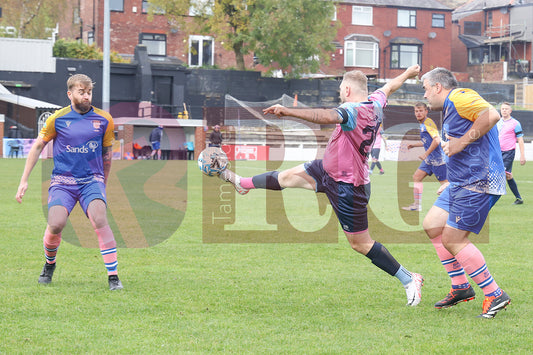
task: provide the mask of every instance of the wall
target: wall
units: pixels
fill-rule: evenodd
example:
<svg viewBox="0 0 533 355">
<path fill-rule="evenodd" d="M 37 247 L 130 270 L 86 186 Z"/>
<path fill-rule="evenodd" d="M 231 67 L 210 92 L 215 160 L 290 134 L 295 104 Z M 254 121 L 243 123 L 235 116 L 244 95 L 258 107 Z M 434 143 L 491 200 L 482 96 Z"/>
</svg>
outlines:
<svg viewBox="0 0 533 355">
<path fill-rule="evenodd" d="M 472 78 L 474 82 L 500 82 L 504 80 L 507 73 L 507 62 L 493 62 L 491 63 L 486 63 L 478 65 L 471 65 L 467 67 L 468 76 Z"/>
<path fill-rule="evenodd" d="M 10 55 L 0 55 L 0 66 L 3 70 L 33 72 L 43 72 L 52 73 L 55 69 L 56 58 L 53 57 L 53 40 L 24 39 L 20 38 L 4 38 L 0 37 L 0 48 L 3 53 L 10 53 Z"/>
</svg>

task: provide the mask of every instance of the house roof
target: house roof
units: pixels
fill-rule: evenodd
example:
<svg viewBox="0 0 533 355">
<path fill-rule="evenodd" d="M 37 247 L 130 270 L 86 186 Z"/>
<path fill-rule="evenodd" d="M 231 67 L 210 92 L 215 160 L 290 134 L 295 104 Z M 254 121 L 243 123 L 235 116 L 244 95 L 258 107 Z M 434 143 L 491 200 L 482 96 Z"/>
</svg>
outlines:
<svg viewBox="0 0 533 355">
<path fill-rule="evenodd" d="M 60 106 L 43 101 L 30 98 L 18 95 L 13 94 L 8 90 L 0 83 L 0 100 L 6 102 L 23 106 L 28 108 L 35 109 L 41 108 L 42 109 L 58 109 L 62 107 Z"/>
<path fill-rule="evenodd" d="M 523 3 L 530 1 L 531 0 L 472 0 L 454 10 L 452 14 L 452 21 L 457 21 L 461 19 L 485 10 L 492 9 L 503 8 L 514 4 Z"/>
<path fill-rule="evenodd" d="M 357 5 L 361 5 L 384 6 L 402 8 L 430 9 L 435 10 L 451 11 L 454 10 L 442 4 L 436 0 L 426 0 L 422 1 L 418 0 L 341 0 L 340 3 L 345 3 Z"/>
</svg>

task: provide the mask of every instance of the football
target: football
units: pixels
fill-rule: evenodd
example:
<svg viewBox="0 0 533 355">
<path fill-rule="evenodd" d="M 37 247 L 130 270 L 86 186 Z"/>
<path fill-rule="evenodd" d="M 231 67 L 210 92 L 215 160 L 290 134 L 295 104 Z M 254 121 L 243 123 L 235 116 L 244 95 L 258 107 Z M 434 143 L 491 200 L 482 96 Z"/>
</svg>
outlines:
<svg viewBox="0 0 533 355">
<path fill-rule="evenodd" d="M 208 147 L 199 154 L 198 161 L 198 166 L 201 171 L 206 175 L 211 176 L 216 176 L 220 174 L 227 167 L 228 163 L 228 159 L 226 155 L 221 148 L 217 147 Z"/>
</svg>

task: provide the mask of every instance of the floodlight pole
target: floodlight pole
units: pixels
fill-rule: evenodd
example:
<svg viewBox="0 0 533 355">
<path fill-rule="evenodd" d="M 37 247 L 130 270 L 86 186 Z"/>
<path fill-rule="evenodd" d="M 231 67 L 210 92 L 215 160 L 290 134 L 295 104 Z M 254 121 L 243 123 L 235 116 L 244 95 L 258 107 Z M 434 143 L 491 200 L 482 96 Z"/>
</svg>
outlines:
<svg viewBox="0 0 533 355">
<path fill-rule="evenodd" d="M 104 0 L 104 18 L 103 41 L 103 66 L 102 89 L 102 109 L 109 112 L 110 100 L 110 11 L 109 0 Z"/>
</svg>

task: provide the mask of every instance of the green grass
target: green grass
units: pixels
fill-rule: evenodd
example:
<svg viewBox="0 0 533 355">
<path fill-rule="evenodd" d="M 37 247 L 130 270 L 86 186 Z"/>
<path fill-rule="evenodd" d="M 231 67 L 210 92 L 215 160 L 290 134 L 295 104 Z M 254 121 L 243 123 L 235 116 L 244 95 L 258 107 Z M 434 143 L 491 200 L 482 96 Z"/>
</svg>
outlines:
<svg viewBox="0 0 533 355">
<path fill-rule="evenodd" d="M 23 204 L 17 204 L 14 199 L 24 161 L 1 159 L 2 183 L 0 190 L 0 234 L 3 255 L 2 284 L 0 291 L 0 354 L 101 354 L 236 353 L 366 354 L 401 353 L 417 354 L 496 353 L 531 354 L 533 325 L 532 261 L 531 222 L 533 199 L 533 165 L 515 165 L 514 173 L 525 202 L 523 206 L 512 206 L 513 196 L 504 196 L 492 210 L 490 221 L 490 242 L 478 244 L 494 277 L 513 299 L 513 303 L 492 321 L 474 318 L 481 310 L 482 294 L 477 286 L 478 299 L 446 310 L 435 310 L 432 304 L 448 293 L 449 281 L 430 243 L 419 239 L 419 220 L 413 215 L 399 213 L 397 206 L 411 201 L 410 189 L 404 190 L 413 171 L 411 166 L 396 167 L 395 163 L 385 162 L 386 175 L 372 177 L 372 211 L 375 216 L 370 229 L 374 237 L 384 241 L 395 257 L 409 269 L 423 274 L 426 280 L 421 304 L 417 307 L 406 307 L 405 293 L 399 282 L 373 266 L 368 259 L 351 251 L 341 232 L 335 230 L 337 243 L 217 243 L 203 243 L 202 210 L 214 198 L 202 193 L 204 181 L 194 162 L 189 163 L 186 181 L 178 178 L 174 185 L 187 190 L 185 216 L 177 209 L 178 228 L 168 239 L 158 237 L 157 227 L 144 228 L 149 221 L 158 226 L 158 206 L 151 203 L 143 210 L 139 203 L 132 201 L 146 237 L 158 243 L 148 248 L 120 248 L 119 269 L 125 290 L 109 292 L 99 249 L 79 247 L 64 240 L 59 250 L 58 264 L 52 285 L 39 285 L 36 279 L 43 265 L 42 236 L 46 223 L 41 204 L 40 171 L 35 169 Z M 297 203 L 288 207 L 298 210 L 293 220 L 316 215 L 316 204 L 309 203 L 311 196 L 302 191 L 291 196 Z M 244 197 L 236 196 L 238 202 L 250 198 L 252 207 L 238 212 L 248 220 L 263 212 L 265 196 L 257 190 Z M 437 185 L 429 179 L 424 192 L 424 209 L 429 208 Z M 262 164 L 238 163 L 239 172 L 254 173 L 261 171 Z M 159 170 L 158 162 L 145 161 L 136 172 Z M 134 171 L 122 178 L 123 184 L 136 182 Z M 251 240 L 261 241 L 262 231 L 255 231 Z M 310 230 L 321 229 L 309 218 Z M 170 215 L 161 202 L 164 217 Z M 121 223 L 120 218 L 115 216 L 112 223 Z M 291 228 L 281 225 L 282 232 Z M 170 227 L 164 225 L 161 235 Z"/>
</svg>

